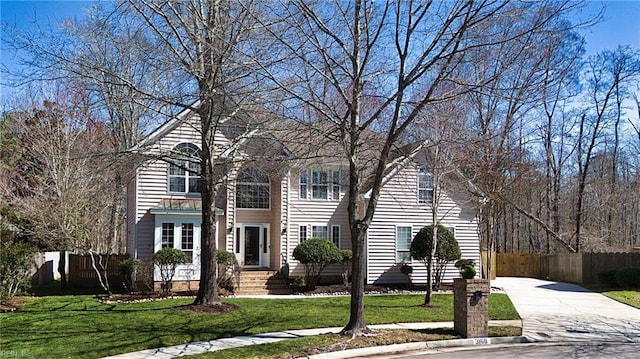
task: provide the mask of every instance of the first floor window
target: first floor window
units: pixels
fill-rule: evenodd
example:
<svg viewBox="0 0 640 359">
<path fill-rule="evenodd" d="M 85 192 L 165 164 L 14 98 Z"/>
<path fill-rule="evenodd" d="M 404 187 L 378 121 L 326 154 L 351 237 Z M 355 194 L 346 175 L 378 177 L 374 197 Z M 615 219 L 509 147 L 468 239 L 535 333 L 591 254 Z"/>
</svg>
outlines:
<svg viewBox="0 0 640 359">
<path fill-rule="evenodd" d="M 161 236 L 161 248 L 169 248 L 173 247 L 174 243 L 173 244 L 174 236 L 174 223 L 165 222 L 167 223 L 162 223 Z"/>
<path fill-rule="evenodd" d="M 340 226 L 338 225 L 332 225 L 331 228 L 331 239 L 334 244 L 339 248 L 340 248 Z"/>
<path fill-rule="evenodd" d="M 410 252 L 412 236 L 412 226 L 396 226 L 396 263 L 409 262 L 411 259 Z"/>
<path fill-rule="evenodd" d="M 194 233 L 194 227 L 193 223 L 182 223 L 181 230 L 181 250 L 187 255 L 188 262 L 192 262 L 193 260 Z"/>
<path fill-rule="evenodd" d="M 335 225 L 329 224 L 325 225 L 321 224 L 308 224 L 304 225 L 299 225 L 299 238 L 300 242 L 302 242 L 309 238 L 319 238 L 324 239 L 333 243 L 339 248 L 341 244 L 341 229 L 340 225 Z"/>
<path fill-rule="evenodd" d="M 314 226 L 316 225 L 312 226 L 312 237 L 317 238 L 329 239 L 328 228 L 327 226 Z"/>
<path fill-rule="evenodd" d="M 185 253 L 189 263 L 193 263 L 194 257 L 194 252 L 198 247 L 199 243 L 198 242 L 200 234 L 201 223 L 192 220 L 171 219 L 167 218 L 169 220 L 173 220 L 172 222 L 166 221 L 159 221 L 156 225 L 155 239 L 158 246 L 154 248 L 156 251 L 163 248 L 175 248 L 180 250 Z"/>
<path fill-rule="evenodd" d="M 299 228 L 299 241 L 302 242 L 306 240 L 307 238 L 307 229 L 306 225 L 301 225 Z"/>
</svg>

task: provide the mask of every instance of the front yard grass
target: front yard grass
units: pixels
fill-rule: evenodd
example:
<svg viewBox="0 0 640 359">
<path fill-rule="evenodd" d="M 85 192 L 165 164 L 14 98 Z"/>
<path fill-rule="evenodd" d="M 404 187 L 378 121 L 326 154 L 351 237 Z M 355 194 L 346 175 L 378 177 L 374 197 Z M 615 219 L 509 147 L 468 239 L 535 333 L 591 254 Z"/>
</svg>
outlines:
<svg viewBox="0 0 640 359">
<path fill-rule="evenodd" d="M 593 291 L 597 292 L 610 298 L 620 302 L 640 309 L 640 288 L 634 288 L 628 289 L 616 288 L 604 287 L 598 284 L 578 284 Z"/>
<path fill-rule="evenodd" d="M 52 296 L 40 298 L 32 298 L 17 312 L 0 314 L 0 345 L 3 351 L 27 354 L 32 357 L 96 358 L 122 353 L 190 342 L 292 329 L 316 328 L 342 326 L 347 322 L 349 314 L 349 297 L 278 299 L 224 298 L 225 302 L 240 305 L 239 310 L 222 313 L 201 313 L 177 309 L 191 303 L 193 299 L 170 299 L 152 302 L 107 304 L 99 302 L 94 296 Z M 453 294 L 434 294 L 433 299 L 435 306 L 431 308 L 419 307 L 424 298 L 420 295 L 401 295 L 367 296 L 365 300 L 365 314 L 368 325 L 399 322 L 453 321 Z M 519 319 L 518 315 L 507 296 L 503 294 L 492 294 L 489 299 L 489 319 Z"/>
</svg>

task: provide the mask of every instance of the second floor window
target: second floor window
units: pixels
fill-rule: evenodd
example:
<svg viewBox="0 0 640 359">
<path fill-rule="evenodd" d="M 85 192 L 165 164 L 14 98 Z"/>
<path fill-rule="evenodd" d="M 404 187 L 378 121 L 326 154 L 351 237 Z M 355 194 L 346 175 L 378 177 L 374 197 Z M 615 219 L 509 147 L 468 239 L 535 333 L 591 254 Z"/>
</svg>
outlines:
<svg viewBox="0 0 640 359">
<path fill-rule="evenodd" d="M 177 157 L 169 166 L 169 192 L 178 193 L 201 193 L 200 173 L 201 169 L 200 164 L 200 151 L 197 146 L 189 143 L 181 143 L 176 146 L 173 151 Z"/>
<path fill-rule="evenodd" d="M 239 172 L 237 181 L 236 192 L 236 204 L 237 208 L 256 209 L 270 209 L 270 185 L 269 178 L 260 171 L 254 168 L 245 168 Z"/>
<path fill-rule="evenodd" d="M 340 170 L 328 170 L 317 168 L 310 169 L 301 169 L 299 173 L 299 199 L 325 200 L 339 200 L 340 198 L 342 177 Z"/>
<path fill-rule="evenodd" d="M 418 172 L 418 204 L 431 204 L 433 199 L 433 174 L 427 168 L 421 167 Z"/>
</svg>

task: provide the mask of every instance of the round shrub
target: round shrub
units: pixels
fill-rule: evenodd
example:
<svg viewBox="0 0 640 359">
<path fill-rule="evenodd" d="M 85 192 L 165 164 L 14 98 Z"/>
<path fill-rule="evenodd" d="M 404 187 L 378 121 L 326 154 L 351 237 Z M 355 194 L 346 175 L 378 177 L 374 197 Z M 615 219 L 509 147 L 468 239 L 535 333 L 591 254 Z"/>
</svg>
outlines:
<svg viewBox="0 0 640 359">
<path fill-rule="evenodd" d="M 307 285 L 310 289 L 314 290 L 322 272 L 327 265 L 333 263 L 340 263 L 343 257 L 342 253 L 334 243 L 322 238 L 311 238 L 297 245 L 293 252 L 293 257 L 305 266 L 305 277 Z"/>
<path fill-rule="evenodd" d="M 459 247 L 452 232 L 442 225 L 438 224 L 437 227 L 437 240 L 435 258 L 440 258 L 444 260 L 452 261 L 458 259 L 461 255 Z M 430 258 L 433 246 L 433 224 L 422 228 L 416 235 L 412 241 L 411 246 L 411 254 L 412 258 L 422 261 L 428 261 Z"/>
<path fill-rule="evenodd" d="M 623 288 L 640 288 L 640 267 L 629 267 L 625 268 L 619 269 L 615 275 L 616 280 L 618 285 Z"/>
<path fill-rule="evenodd" d="M 461 259 L 457 261 L 456 260 L 455 266 L 459 271 L 462 278 L 469 279 L 473 279 L 476 275 L 477 272 L 475 267 L 475 263 L 473 260 L 469 259 Z"/>
<path fill-rule="evenodd" d="M 218 273 L 217 281 L 218 287 L 230 291 L 234 291 L 234 278 L 236 273 L 234 269 L 235 269 L 237 262 L 235 255 L 231 252 L 223 250 L 216 250 L 216 259 L 218 266 Z"/>
<path fill-rule="evenodd" d="M 139 270 L 141 266 L 141 261 L 138 259 L 132 258 L 128 258 L 123 260 L 119 263 L 119 272 L 124 286 L 126 291 L 131 292 L 135 290 L 135 282 L 136 274 Z"/>
<path fill-rule="evenodd" d="M 162 281 L 162 289 L 164 293 L 169 293 L 172 286 L 172 280 L 175 274 L 178 265 L 183 264 L 188 262 L 186 254 L 179 249 L 166 247 L 161 249 L 153 255 L 154 265 L 159 268 Z"/>
<path fill-rule="evenodd" d="M 598 281 L 601 285 L 605 287 L 612 288 L 618 287 L 618 284 L 616 280 L 616 274 L 618 270 L 614 269 L 615 270 L 610 270 L 598 272 L 597 275 Z"/>
</svg>

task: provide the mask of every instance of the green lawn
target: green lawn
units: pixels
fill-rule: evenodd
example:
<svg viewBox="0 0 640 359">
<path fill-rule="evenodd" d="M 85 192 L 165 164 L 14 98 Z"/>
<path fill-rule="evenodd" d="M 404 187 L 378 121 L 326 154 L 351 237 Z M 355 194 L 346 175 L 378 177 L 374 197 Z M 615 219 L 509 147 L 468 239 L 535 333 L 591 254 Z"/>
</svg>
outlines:
<svg viewBox="0 0 640 359">
<path fill-rule="evenodd" d="M 240 305 L 240 310 L 218 314 L 200 313 L 176 309 L 190 303 L 192 299 L 172 299 L 145 303 L 107 304 L 100 303 L 93 296 L 52 296 L 32 299 L 18 311 L 0 315 L 0 347 L 5 351 L 27 354 L 32 357 L 81 358 L 95 358 L 143 349 L 225 337 L 293 329 L 340 326 L 347 323 L 349 312 L 349 297 L 278 299 L 229 298 L 224 301 Z M 365 298 L 365 314 L 368 325 L 398 322 L 449 321 L 453 319 L 453 296 L 449 294 L 435 294 L 433 298 L 434 308 L 419 307 L 424 298 L 419 295 L 387 296 L 369 296 Z M 489 319 L 518 319 L 518 315 L 507 296 L 502 294 L 491 294 L 489 301 Z"/>
<path fill-rule="evenodd" d="M 613 289 L 605 289 L 602 288 L 598 289 L 592 289 L 610 298 L 615 300 L 629 305 L 640 309 L 640 290 L 635 290 Z"/>
</svg>

